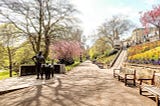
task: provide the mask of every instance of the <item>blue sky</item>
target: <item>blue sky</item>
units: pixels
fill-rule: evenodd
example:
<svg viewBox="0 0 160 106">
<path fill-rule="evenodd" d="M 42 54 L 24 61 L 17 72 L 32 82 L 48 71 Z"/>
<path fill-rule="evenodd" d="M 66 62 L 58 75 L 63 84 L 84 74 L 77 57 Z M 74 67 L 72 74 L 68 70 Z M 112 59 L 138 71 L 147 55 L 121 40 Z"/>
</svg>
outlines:
<svg viewBox="0 0 160 106">
<path fill-rule="evenodd" d="M 128 19 L 132 20 L 137 26 L 137 27 L 141 27 L 141 23 L 139 21 L 139 16 L 140 18 L 139 12 L 142 11 L 146 11 L 152 9 L 152 6 L 160 4 L 160 0 L 70 0 L 76 7 L 81 13 L 78 16 L 81 21 L 82 21 L 81 25 L 83 29 L 84 33 L 83 33 L 84 35 L 89 37 L 95 30 L 96 32 L 97 27 L 101 25 L 105 20 L 110 18 L 114 15 L 120 14 L 124 15 L 128 17 Z"/>
</svg>

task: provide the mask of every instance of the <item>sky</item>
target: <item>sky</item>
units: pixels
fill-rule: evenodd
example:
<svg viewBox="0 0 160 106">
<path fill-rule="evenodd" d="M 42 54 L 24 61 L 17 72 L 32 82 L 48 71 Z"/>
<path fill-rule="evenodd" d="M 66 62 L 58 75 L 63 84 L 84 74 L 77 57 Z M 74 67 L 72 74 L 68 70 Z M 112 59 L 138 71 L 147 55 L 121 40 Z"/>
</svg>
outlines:
<svg viewBox="0 0 160 106">
<path fill-rule="evenodd" d="M 152 9 L 153 5 L 157 5 L 160 4 L 160 0 L 70 0 L 80 12 L 81 13 L 76 16 L 81 20 L 80 26 L 82 27 L 83 31 L 83 35 L 87 36 L 88 37 L 94 33 L 98 27 L 99 26 L 106 20 L 104 19 L 108 19 L 115 15 L 122 14 L 120 15 L 124 15 L 135 24 L 136 24 L 137 27 L 142 27 L 142 26 L 139 20 L 140 16 L 139 12 L 144 11 L 144 12 Z"/>
</svg>

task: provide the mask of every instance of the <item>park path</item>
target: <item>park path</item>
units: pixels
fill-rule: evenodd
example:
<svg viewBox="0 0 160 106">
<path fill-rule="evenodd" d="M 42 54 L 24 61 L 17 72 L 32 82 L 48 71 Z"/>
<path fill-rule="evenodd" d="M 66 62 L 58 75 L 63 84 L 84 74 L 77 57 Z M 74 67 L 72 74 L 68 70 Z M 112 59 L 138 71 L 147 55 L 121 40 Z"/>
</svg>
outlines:
<svg viewBox="0 0 160 106">
<path fill-rule="evenodd" d="M 124 86 L 124 83 L 118 81 L 112 77 L 112 73 L 111 70 L 107 69 L 99 69 L 94 63 L 93 65 L 90 61 L 86 61 L 81 64 L 65 75 L 61 75 L 55 76 L 55 78 L 51 81 L 47 83 L 42 84 L 33 86 L 8 93 L 1 95 L 0 96 L 0 106 L 155 106 L 155 102 L 152 100 L 144 96 L 139 95 L 138 90 L 137 88 L 128 87 Z"/>
</svg>

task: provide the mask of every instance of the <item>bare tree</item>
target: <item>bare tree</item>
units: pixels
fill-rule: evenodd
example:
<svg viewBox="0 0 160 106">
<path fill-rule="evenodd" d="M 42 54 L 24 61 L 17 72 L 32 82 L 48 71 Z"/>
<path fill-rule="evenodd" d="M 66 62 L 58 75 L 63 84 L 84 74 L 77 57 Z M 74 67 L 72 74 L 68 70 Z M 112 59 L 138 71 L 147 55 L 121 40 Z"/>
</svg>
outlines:
<svg viewBox="0 0 160 106">
<path fill-rule="evenodd" d="M 107 40 L 107 42 L 111 44 L 112 48 L 114 45 L 114 41 L 115 39 L 119 39 L 122 35 L 128 31 L 129 31 L 129 29 L 133 27 L 133 23 L 132 25 L 131 21 L 128 20 L 121 16 L 113 16 L 110 20 L 106 20 L 101 26 L 99 26 L 98 30 L 98 34 L 102 36 L 106 36 Z"/>
<path fill-rule="evenodd" d="M 82 32 L 83 32 L 79 26 L 67 26 L 69 27 L 65 27 L 63 30 L 59 30 L 55 31 L 55 35 L 57 36 L 54 36 L 61 39 L 70 40 L 75 40 L 79 42 L 81 42 L 82 36 Z M 57 40 L 59 40 L 58 38 Z"/>
<path fill-rule="evenodd" d="M 54 31 L 55 32 L 58 30 L 63 30 L 66 26 L 71 25 L 74 20 L 75 22 L 75 17 L 74 19 L 73 15 L 76 11 L 76 9 L 74 9 L 73 5 L 70 4 L 69 1 L 65 0 L 1 0 L 0 3 L 0 13 L 2 17 L 3 15 L 3 22 L 10 22 L 13 24 L 23 33 L 29 38 L 30 42 L 35 53 L 39 52 L 41 49 L 42 51 L 43 49 L 45 58 L 47 57 L 49 52 L 49 48 L 52 38 L 54 39 L 56 35 L 55 35 Z"/>
</svg>

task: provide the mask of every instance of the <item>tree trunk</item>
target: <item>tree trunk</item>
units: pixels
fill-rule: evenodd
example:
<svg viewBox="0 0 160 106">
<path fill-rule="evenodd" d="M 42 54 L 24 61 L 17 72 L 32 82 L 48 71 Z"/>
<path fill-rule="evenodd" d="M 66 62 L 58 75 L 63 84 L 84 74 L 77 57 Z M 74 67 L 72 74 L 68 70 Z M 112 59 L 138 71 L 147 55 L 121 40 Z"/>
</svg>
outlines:
<svg viewBox="0 0 160 106">
<path fill-rule="evenodd" d="M 8 54 L 9 62 L 9 76 L 12 77 L 12 56 L 11 51 L 9 47 L 7 47 Z"/>
<path fill-rule="evenodd" d="M 49 53 L 50 40 L 50 37 L 49 36 L 45 36 L 45 44 L 44 57 L 46 59 L 48 57 Z"/>
<path fill-rule="evenodd" d="M 43 11 L 42 0 L 39 0 L 39 8 L 40 6 L 39 15 L 39 30 L 38 34 L 37 47 L 37 54 L 41 49 L 41 45 L 42 31 L 43 17 Z"/>
<path fill-rule="evenodd" d="M 160 27 L 158 27 L 159 31 L 158 35 L 159 33 L 159 40 L 160 38 Z"/>
</svg>

